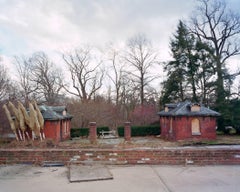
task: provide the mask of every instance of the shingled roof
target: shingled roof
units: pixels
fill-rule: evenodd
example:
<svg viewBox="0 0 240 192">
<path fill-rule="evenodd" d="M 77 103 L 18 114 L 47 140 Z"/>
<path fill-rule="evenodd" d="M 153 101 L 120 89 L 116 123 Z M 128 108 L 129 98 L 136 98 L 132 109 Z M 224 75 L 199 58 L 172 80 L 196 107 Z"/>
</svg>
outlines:
<svg viewBox="0 0 240 192">
<path fill-rule="evenodd" d="M 182 102 L 175 104 L 166 104 L 165 107 L 168 107 L 168 111 L 163 110 L 159 112 L 158 113 L 159 116 L 213 116 L 220 116 L 221 114 L 208 108 L 198 104 L 192 103 L 189 101 L 184 101 L 186 102 Z M 199 111 L 191 111 L 191 106 L 193 105 L 199 105 L 200 109 Z"/>
<path fill-rule="evenodd" d="M 43 116 L 44 120 L 58 120 L 67 119 L 71 119 L 73 116 L 68 113 L 67 114 L 67 110 L 65 106 L 50 106 L 43 105 L 39 106 L 41 112 Z M 63 112 L 66 111 L 66 113 Z"/>
</svg>

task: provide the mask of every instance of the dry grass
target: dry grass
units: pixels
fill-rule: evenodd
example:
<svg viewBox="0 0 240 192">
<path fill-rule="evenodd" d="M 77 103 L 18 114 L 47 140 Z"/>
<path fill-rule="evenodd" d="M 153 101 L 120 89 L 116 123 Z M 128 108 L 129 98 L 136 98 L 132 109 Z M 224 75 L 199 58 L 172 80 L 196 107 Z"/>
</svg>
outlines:
<svg viewBox="0 0 240 192">
<path fill-rule="evenodd" d="M 0 148 L 69 148 L 73 149 L 82 148 L 97 148 L 108 149 L 141 148 L 157 148 L 166 147 L 189 146 L 196 146 L 219 145 L 240 145 L 240 136 L 236 135 L 218 135 L 216 140 L 210 141 L 206 140 L 202 141 L 196 140 L 192 140 L 172 142 L 164 140 L 158 137 L 133 137 L 130 142 L 124 142 L 124 138 L 110 139 L 98 139 L 97 143 L 91 144 L 88 139 L 82 138 L 60 142 L 58 143 L 48 139 L 43 141 L 38 140 L 22 141 L 20 142 L 15 140 L 10 142 L 0 141 Z"/>
</svg>

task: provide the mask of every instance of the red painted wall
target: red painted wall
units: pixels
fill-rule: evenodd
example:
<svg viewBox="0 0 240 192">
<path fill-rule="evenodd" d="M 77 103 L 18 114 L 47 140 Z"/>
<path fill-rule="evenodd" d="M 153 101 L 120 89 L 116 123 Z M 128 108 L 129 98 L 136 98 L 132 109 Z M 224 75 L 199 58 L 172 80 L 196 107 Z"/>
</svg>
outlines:
<svg viewBox="0 0 240 192">
<path fill-rule="evenodd" d="M 56 121 L 45 121 L 44 125 L 44 129 L 45 137 L 51 139 L 55 140 L 56 141 L 60 141 L 65 140 L 70 138 L 70 120 L 61 120 Z"/>
<path fill-rule="evenodd" d="M 212 140 L 216 139 L 216 119 L 215 117 L 160 117 L 161 135 L 164 139 L 173 140 L 195 139 L 205 139 Z M 200 131 L 201 135 L 192 135 L 192 127 L 191 129 L 192 123 L 192 119 L 193 119 L 196 118 L 199 120 L 200 127 Z M 172 132 L 169 130 L 171 130 L 170 126 L 171 122 L 171 118 L 172 118 Z"/>
<path fill-rule="evenodd" d="M 62 120 L 62 130 L 61 128 L 62 134 L 62 140 L 65 140 L 70 138 L 70 125 L 71 121 L 69 120 Z"/>
</svg>

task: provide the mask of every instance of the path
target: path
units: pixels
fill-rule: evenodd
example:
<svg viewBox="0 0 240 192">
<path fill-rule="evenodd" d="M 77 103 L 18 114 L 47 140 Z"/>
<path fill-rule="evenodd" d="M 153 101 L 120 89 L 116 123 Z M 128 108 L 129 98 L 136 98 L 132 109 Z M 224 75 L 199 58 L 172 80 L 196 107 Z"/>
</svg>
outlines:
<svg viewBox="0 0 240 192">
<path fill-rule="evenodd" d="M 73 192 L 78 191 L 85 191 L 98 192 L 103 191 L 108 192 L 123 192 L 121 191 L 136 192 L 193 192 L 224 192 L 228 191 L 235 192 L 239 191 L 240 187 L 240 166 L 206 166 L 202 167 L 194 166 L 163 166 L 153 165 L 149 166 L 145 165 L 141 166 L 107 166 L 115 179 L 112 180 L 96 181 L 76 183 L 70 183 L 67 176 L 69 170 L 65 167 L 35 167 L 24 165 L 2 166 L 0 168 L 0 192 L 7 192 L 15 191 L 22 192 L 30 192 L 55 191 L 62 192 L 69 191 Z"/>
</svg>

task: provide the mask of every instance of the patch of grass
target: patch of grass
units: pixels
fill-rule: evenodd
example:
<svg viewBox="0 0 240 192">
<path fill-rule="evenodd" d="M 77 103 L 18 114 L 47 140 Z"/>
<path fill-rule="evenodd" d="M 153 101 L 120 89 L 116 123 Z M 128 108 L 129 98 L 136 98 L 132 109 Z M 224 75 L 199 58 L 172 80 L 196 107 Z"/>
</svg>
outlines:
<svg viewBox="0 0 240 192">
<path fill-rule="evenodd" d="M 216 131 L 216 134 L 219 135 L 223 135 L 226 134 L 222 131 Z"/>
<path fill-rule="evenodd" d="M 8 139 L 6 139 L 0 138 L 0 146 L 3 146 L 8 144 L 11 143 L 12 140 Z"/>
<path fill-rule="evenodd" d="M 183 146 L 203 146 L 220 145 L 240 145 L 240 136 L 238 135 L 217 135 L 217 136 L 216 140 L 196 140 L 180 141 L 178 144 L 178 145 Z"/>
</svg>

